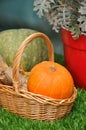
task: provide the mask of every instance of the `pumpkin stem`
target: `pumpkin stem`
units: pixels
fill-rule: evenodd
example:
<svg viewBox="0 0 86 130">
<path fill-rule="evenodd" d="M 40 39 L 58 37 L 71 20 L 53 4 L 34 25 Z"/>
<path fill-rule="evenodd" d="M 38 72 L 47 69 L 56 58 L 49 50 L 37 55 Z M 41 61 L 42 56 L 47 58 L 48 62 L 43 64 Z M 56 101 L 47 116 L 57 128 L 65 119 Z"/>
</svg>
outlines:
<svg viewBox="0 0 86 130">
<path fill-rule="evenodd" d="M 55 66 L 50 66 L 50 70 L 53 72 L 57 71 L 56 70 Z"/>
</svg>

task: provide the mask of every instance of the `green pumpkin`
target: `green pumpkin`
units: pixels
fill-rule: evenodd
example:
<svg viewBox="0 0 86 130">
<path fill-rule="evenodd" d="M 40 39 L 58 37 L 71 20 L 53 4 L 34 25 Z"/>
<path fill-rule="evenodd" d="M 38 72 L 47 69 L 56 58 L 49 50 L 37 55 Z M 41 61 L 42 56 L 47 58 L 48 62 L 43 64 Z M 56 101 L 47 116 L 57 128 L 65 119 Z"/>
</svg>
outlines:
<svg viewBox="0 0 86 130">
<path fill-rule="evenodd" d="M 10 66 L 14 65 L 13 64 L 13 61 L 16 53 L 18 49 L 24 40 L 30 35 L 36 32 L 35 30 L 27 29 L 10 29 L 8 30 L 7 30 L 0 32 L 0 54 L 3 58 L 6 63 Z M 20 62 L 21 68 L 22 66 L 25 71 L 30 71 L 33 66 L 38 63 L 45 60 L 48 60 L 48 51 L 45 41 L 41 38 L 37 38 L 35 39 L 29 44 L 28 45 L 25 49 L 22 55 L 21 60 L 21 64 Z"/>
</svg>

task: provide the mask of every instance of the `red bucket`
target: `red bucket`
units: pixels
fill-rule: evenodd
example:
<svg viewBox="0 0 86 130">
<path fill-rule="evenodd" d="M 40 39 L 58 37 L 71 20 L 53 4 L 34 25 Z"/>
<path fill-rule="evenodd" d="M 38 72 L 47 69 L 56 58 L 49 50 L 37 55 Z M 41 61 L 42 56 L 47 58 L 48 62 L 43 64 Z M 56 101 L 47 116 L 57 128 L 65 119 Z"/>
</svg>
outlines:
<svg viewBox="0 0 86 130">
<path fill-rule="evenodd" d="M 64 44 L 64 56 L 67 69 L 71 72 L 72 75 L 76 86 L 82 88 L 86 89 L 86 36 L 84 35 L 80 35 L 80 37 L 76 40 L 73 39 L 71 35 L 70 31 L 69 31 L 64 28 L 63 27 L 61 32 L 62 36 L 62 40 Z"/>
</svg>

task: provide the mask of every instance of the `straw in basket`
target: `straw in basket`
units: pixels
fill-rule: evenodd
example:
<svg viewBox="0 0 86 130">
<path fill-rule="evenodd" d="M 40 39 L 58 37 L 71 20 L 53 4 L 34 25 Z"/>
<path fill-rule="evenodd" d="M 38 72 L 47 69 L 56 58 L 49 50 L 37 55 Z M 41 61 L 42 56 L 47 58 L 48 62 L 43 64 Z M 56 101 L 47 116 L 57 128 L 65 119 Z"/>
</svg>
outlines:
<svg viewBox="0 0 86 130">
<path fill-rule="evenodd" d="M 21 116 L 26 117 L 32 119 L 49 121 L 59 119 L 63 117 L 69 113 L 70 112 L 77 95 L 76 87 L 75 89 L 74 87 L 74 92 L 72 96 L 70 98 L 62 100 L 50 98 L 42 95 L 32 93 L 26 90 L 22 89 L 20 84 L 19 77 L 19 69 L 21 57 L 24 50 L 31 41 L 35 38 L 36 38 L 40 37 L 44 39 L 47 45 L 48 49 L 48 53 L 49 61 L 54 61 L 54 53 L 51 41 L 49 39 L 45 34 L 39 32 L 31 35 L 23 41 L 23 42 L 19 48 L 17 52 L 15 57 L 13 66 L 12 71 L 13 75 L 12 79 L 13 83 L 13 86 L 11 86 L 0 84 L 0 105 L 4 108 L 12 112 Z"/>
</svg>

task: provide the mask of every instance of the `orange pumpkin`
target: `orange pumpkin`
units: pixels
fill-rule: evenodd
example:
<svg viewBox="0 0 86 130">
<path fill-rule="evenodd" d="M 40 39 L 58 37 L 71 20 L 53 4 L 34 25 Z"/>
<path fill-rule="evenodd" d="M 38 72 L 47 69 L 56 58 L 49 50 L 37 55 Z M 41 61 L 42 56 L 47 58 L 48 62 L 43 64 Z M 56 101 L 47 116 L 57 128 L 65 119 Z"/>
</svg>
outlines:
<svg viewBox="0 0 86 130">
<path fill-rule="evenodd" d="M 46 61 L 42 62 L 34 66 L 31 71 L 27 86 L 29 91 L 33 93 L 38 94 L 44 95 L 52 98 L 59 99 L 63 99 L 68 98 L 73 94 L 74 88 L 74 84 L 73 79 L 71 75 L 67 69 L 61 65 L 57 63 L 50 61 Z"/>
</svg>

